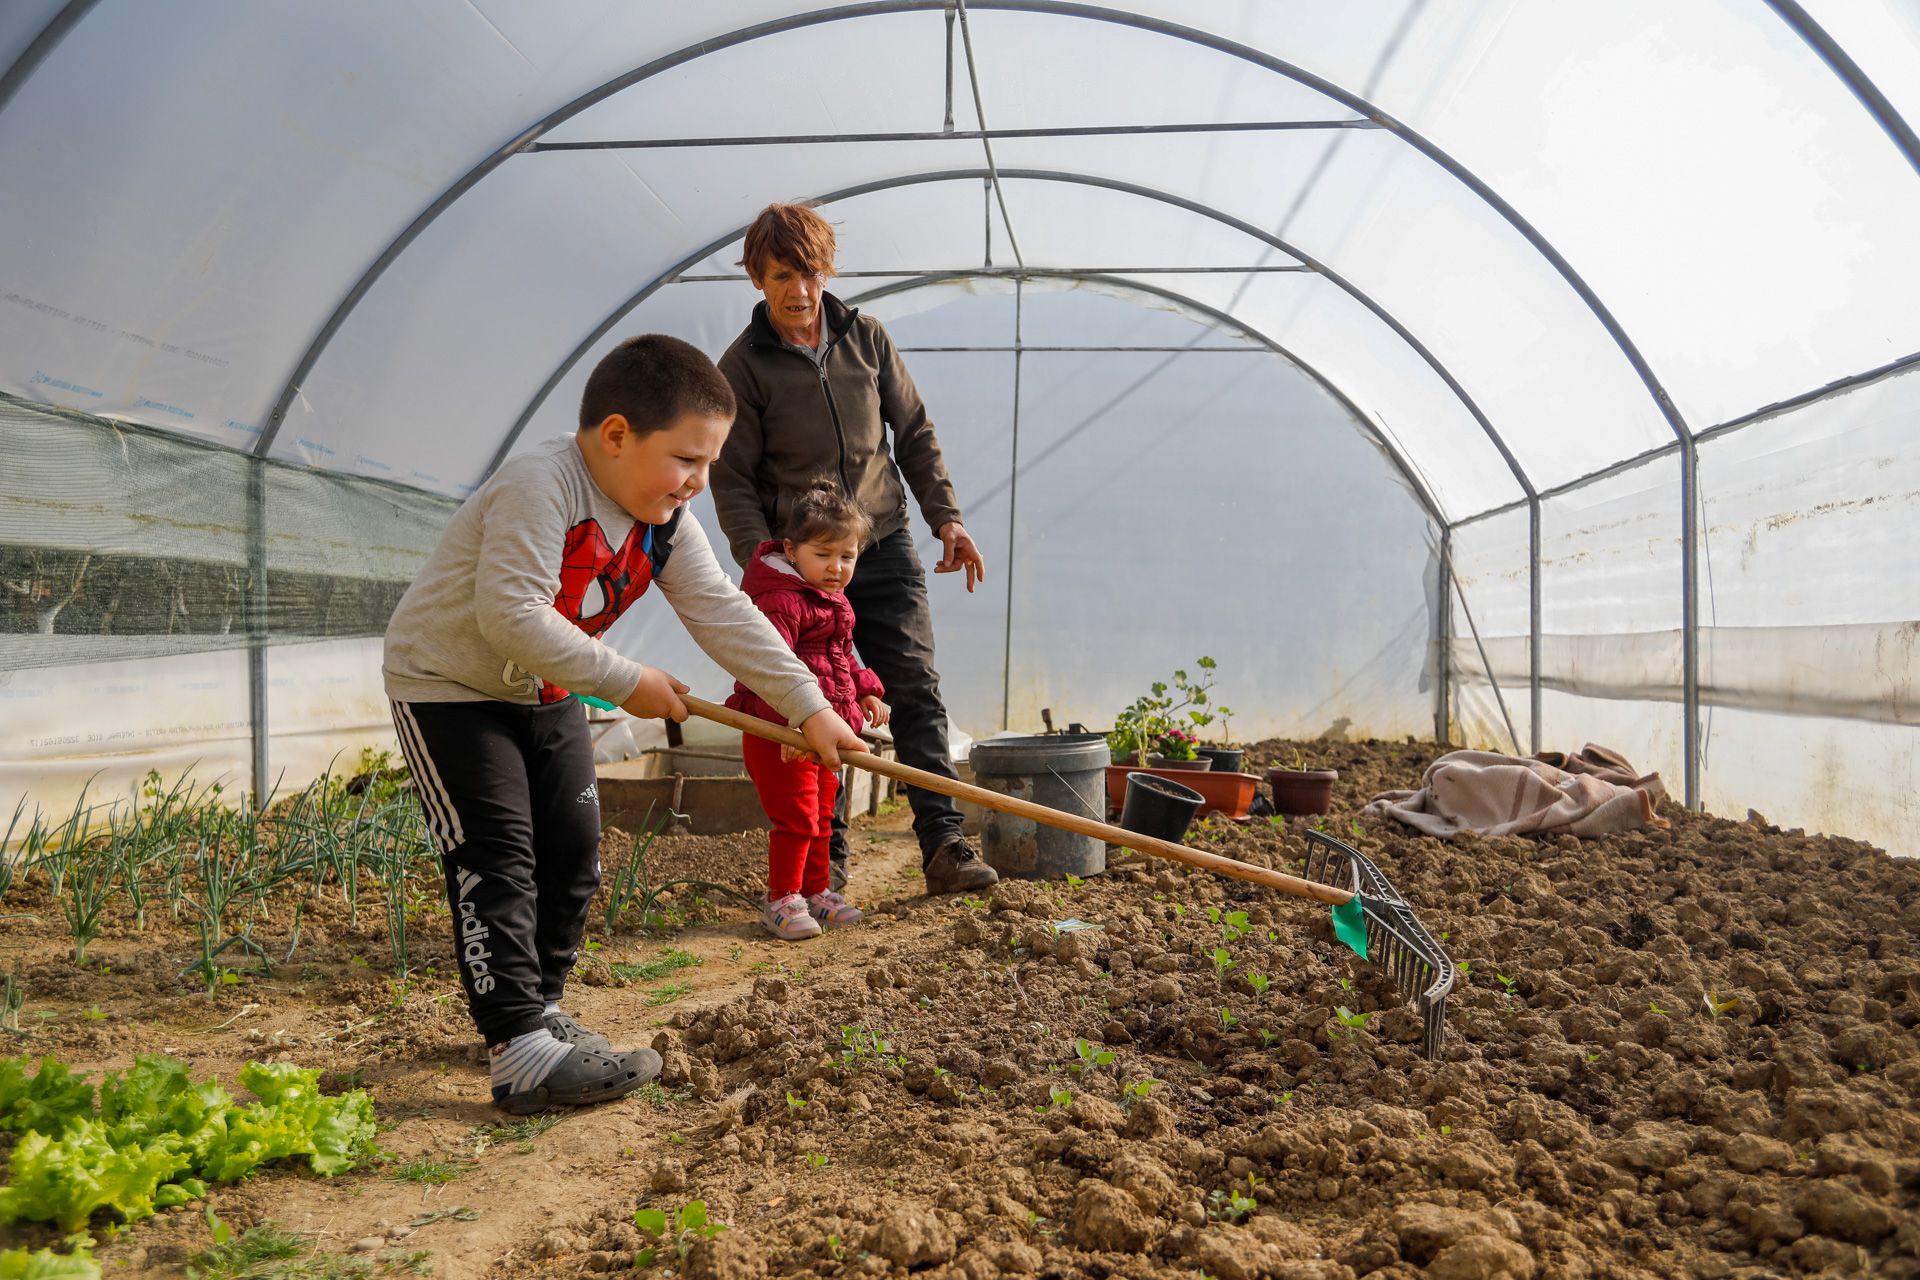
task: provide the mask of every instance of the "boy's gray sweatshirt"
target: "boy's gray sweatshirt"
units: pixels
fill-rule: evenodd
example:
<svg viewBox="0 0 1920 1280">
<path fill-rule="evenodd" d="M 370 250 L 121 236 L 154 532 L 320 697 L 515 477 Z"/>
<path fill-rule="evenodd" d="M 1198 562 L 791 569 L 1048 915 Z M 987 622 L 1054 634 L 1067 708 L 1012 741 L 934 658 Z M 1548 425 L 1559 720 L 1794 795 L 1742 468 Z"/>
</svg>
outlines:
<svg viewBox="0 0 1920 1280">
<path fill-rule="evenodd" d="M 632 695 L 642 666 L 596 639 L 651 584 L 657 585 L 701 648 L 796 725 L 828 705 L 815 680 L 763 615 L 720 568 L 700 524 L 682 506 L 664 526 L 642 525 L 599 490 L 571 436 L 557 439 L 508 462 L 461 507 L 392 615 L 385 637 L 383 671 L 387 695 L 396 701 L 437 702 L 496 700 L 530 705 L 555 702 L 576 691 L 617 705 Z"/>
</svg>

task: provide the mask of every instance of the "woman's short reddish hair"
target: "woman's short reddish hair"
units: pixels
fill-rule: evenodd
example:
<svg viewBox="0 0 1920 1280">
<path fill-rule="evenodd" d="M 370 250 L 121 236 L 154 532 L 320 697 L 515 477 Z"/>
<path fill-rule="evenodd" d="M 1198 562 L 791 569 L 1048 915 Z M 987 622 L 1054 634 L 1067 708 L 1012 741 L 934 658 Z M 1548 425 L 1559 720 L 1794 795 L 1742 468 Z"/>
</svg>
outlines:
<svg viewBox="0 0 1920 1280">
<path fill-rule="evenodd" d="M 820 276 L 833 276 L 837 240 L 832 227 L 810 207 L 795 204 L 775 203 L 763 209 L 746 232 L 740 264 L 746 267 L 750 275 L 763 278 L 774 261 L 779 260 L 801 271 Z"/>
</svg>

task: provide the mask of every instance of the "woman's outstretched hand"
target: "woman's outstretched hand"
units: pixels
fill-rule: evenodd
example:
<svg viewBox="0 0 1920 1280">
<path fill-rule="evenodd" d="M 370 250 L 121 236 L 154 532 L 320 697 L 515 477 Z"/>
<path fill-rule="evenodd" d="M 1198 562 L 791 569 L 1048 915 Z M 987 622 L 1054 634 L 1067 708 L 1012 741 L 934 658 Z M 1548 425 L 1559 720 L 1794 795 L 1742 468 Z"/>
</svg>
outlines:
<svg viewBox="0 0 1920 1280">
<path fill-rule="evenodd" d="M 935 573 L 947 573 L 965 570 L 967 591 L 973 592 L 977 582 L 984 581 L 985 571 L 984 560 L 976 544 L 959 521 L 949 521 L 936 532 L 943 545 L 943 557 L 935 566 Z"/>
</svg>

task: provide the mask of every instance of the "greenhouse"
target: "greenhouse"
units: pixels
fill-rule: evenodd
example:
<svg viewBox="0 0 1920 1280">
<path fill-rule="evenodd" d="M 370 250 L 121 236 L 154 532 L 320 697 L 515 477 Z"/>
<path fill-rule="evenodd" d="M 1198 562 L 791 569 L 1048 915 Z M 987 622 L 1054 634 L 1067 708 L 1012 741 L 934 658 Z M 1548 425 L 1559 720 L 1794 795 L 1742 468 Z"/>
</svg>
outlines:
<svg viewBox="0 0 1920 1280">
<path fill-rule="evenodd" d="M 740 755 L 741 734 L 598 710 L 607 887 L 599 1000 L 705 963 L 702 1009 L 638 1007 L 685 1090 L 675 1136 L 706 1122 L 715 1172 L 697 1222 L 571 1220 L 610 1189 L 490 1172 L 496 1192 L 577 1198 L 439 1273 L 511 1258 L 626 1258 L 675 1243 L 741 1275 L 716 1231 L 729 1204 L 737 1241 L 795 1161 L 829 1181 L 820 1126 L 865 1108 L 944 1108 L 980 1127 L 998 1089 L 1059 1134 L 1160 1133 L 1131 1045 L 1228 1075 L 1194 1092 L 1265 1126 L 1315 1082 L 1376 1152 L 1424 1139 L 1362 1105 L 1500 1137 L 1432 1176 L 1450 1211 L 1486 1211 L 1488 1234 L 1448 1234 L 1328 1155 L 1327 1132 L 1249 1138 L 1114 1191 L 1051 1191 L 1024 1172 L 979 1182 L 964 1138 L 898 1175 L 933 1208 L 919 1245 L 860 1198 L 884 1194 L 849 1146 L 835 1243 L 772 1264 L 1108 1276 L 1126 1255 L 1215 1275 L 1917 1274 L 1909 1134 L 1871 1108 L 1911 1108 L 1913 883 L 1897 860 L 1920 855 L 1920 11 L 1904 0 L 140 4 L 15 0 L 0 7 L 0 912 L 19 910 L 20 945 L 199 956 L 184 985 L 236 1010 L 372 919 L 382 983 L 354 1016 L 425 999 L 407 939 L 456 955 L 384 681 L 382 643 L 410 585 L 469 500 L 503 468 L 575 435 L 589 375 L 629 338 L 665 334 L 717 360 L 747 330 L 764 287 L 743 244 L 761 210 L 810 207 L 833 229 L 826 289 L 885 329 L 936 434 L 983 575 L 928 572 L 939 693 L 955 744 L 1125 725 L 1126 708 L 1205 654 L 1214 703 L 1201 735 L 1246 747 L 1247 805 L 1206 803 L 1187 840 L 1284 878 L 1354 839 L 1506 1031 L 1451 1058 L 1430 1020 L 1362 1070 L 1339 1067 L 1413 992 L 1299 981 L 1326 1029 L 1278 1072 L 1229 1071 L 1239 1039 L 1285 1043 L 1285 1025 L 1223 1006 L 1197 1026 L 1020 1011 L 1014 1024 L 1069 1026 L 1081 1084 L 1110 1043 L 1116 1105 L 1069 1114 L 1026 1067 L 966 1032 L 907 1032 L 965 991 L 1042 1002 L 1048 976 L 1117 983 L 1135 967 L 1223 994 L 1242 971 L 1172 939 L 1210 910 L 1210 934 L 1308 919 L 1234 904 L 1165 855 L 1030 907 L 1008 871 L 970 907 L 857 866 L 900 802 L 861 781 L 853 890 L 893 939 L 846 946 L 852 1003 L 884 1010 L 798 1013 L 803 986 L 758 938 L 742 959 L 732 907 L 620 911 L 652 828 L 608 798 L 609 777 L 696 815 L 659 844 L 689 881 L 771 894 L 762 821 L 703 826 L 679 752 Z M 1447 840 L 1388 806 L 1453 748 L 1620 774 L 1644 799 L 1608 943 L 1571 941 L 1578 826 Z M 76 905 L 57 847 L 121 849 L 120 822 L 198 798 L 273 849 L 277 877 L 217 902 L 206 853 L 227 838 L 174 834 L 107 881 L 135 887 L 127 906 Z M 55 1053 L 123 1069 L 149 1042 L 83 1020 L 120 997 L 15 967 L 0 1018 L 80 1019 Z M 734 690 L 727 667 L 657 598 L 642 600 L 599 639 L 719 703 Z M 1792 1230 L 1686 1198 L 1725 1174 L 1786 1184 L 1799 1161 L 1887 1219 L 1884 1230 L 1781 1191 Z M 1547 956 L 1626 984 L 1641 1040 L 1621 1059 L 1614 1023 L 1570 1023 L 1582 997 L 1485 914 L 1563 923 Z M 1784 1046 L 1823 1009 L 1856 1020 L 1834 1087 L 1883 1088 L 1838 1123 Z M 477 1071 L 465 1030 L 365 1039 L 366 1063 Z M 988 949 L 972 983 L 909 968 L 903 920 Z M 1632 1202 L 1583 1262 L 1503 1196 L 1568 1220 L 1612 1194 Z M 669 1215 L 708 1183 L 671 1147 L 623 1157 Z M 1264 767 L 1343 770 L 1332 808 L 1274 811 Z M 1609 1181 L 1527 1172 L 1573 1157 L 1552 1139 L 1557 1107 L 1595 1129 Z M 228 1051 L 352 1069 L 315 1031 Z M 796 1083 L 792 1041 L 824 1034 L 843 1080 Z M 1350 1234 L 1255 1229 L 1299 1195 Z M 951 559 L 920 492 L 905 504 L 918 560 Z M 1736 1100 L 1709 1119 L 1635 1102 L 1715 1087 Z M 721 569 L 743 576 L 710 494 L 691 503 Z M 379 855 L 341 855 L 340 781 Z M 1711 1133 L 1669 1159 L 1636 1122 Z M 1696 849 L 1700 874 L 1641 857 L 1640 840 Z M 191 939 L 179 874 L 200 875 L 205 922 Z M 760 1100 L 702 1117 L 758 1070 Z"/>
</svg>

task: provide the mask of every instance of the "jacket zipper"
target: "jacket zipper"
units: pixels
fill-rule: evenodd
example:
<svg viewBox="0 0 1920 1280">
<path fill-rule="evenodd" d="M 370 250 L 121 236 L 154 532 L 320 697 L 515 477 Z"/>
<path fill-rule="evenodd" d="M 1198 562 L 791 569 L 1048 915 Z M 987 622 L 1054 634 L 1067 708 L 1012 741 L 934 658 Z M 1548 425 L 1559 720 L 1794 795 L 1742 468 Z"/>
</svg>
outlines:
<svg viewBox="0 0 1920 1280">
<path fill-rule="evenodd" d="M 829 384 L 825 369 L 825 365 L 838 341 L 837 336 L 831 335 L 830 326 L 827 345 L 816 368 L 821 388 L 835 428 L 838 453 L 838 467 L 844 496 L 851 501 L 857 500 L 847 476 L 844 430 Z M 823 327 L 828 326 L 823 312 L 821 319 Z"/>
<path fill-rule="evenodd" d="M 850 499 L 856 498 L 847 475 L 845 442 L 843 425 L 830 389 L 824 365 L 838 341 L 838 336 L 833 334 L 822 307 L 821 323 L 823 331 L 827 336 L 827 346 L 815 368 L 818 376 L 821 389 L 835 430 L 838 459 L 838 470 L 844 494 Z M 797 358 L 806 359 L 811 364 L 815 363 L 809 358 L 786 348 L 783 342 L 780 348 Z"/>
</svg>

